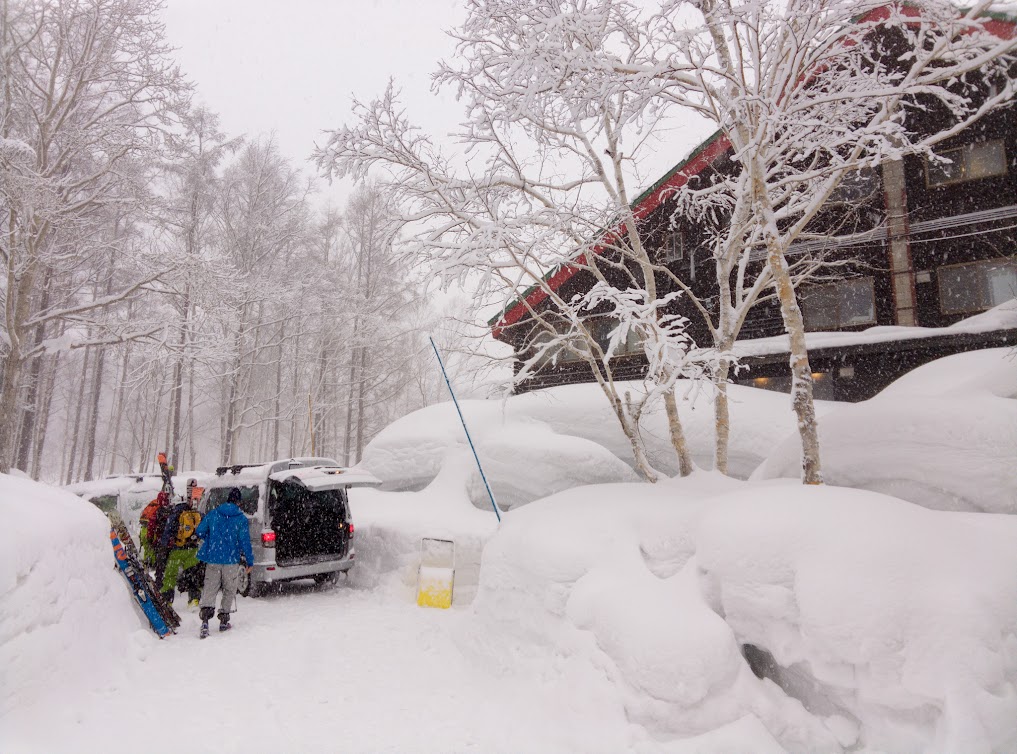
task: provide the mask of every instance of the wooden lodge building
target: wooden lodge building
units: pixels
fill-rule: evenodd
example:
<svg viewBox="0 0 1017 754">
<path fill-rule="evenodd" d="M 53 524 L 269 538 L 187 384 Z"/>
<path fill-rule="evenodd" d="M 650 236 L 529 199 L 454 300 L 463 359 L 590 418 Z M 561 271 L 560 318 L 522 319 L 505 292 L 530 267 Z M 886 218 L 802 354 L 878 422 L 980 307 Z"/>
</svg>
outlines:
<svg viewBox="0 0 1017 754">
<path fill-rule="evenodd" d="M 960 352 L 1000 346 L 1017 346 L 1017 310 L 976 316 L 1017 297 L 1017 106 L 1011 104 L 988 115 L 981 122 L 935 148 L 950 163 L 912 156 L 846 180 L 824 211 L 839 229 L 823 243 L 823 252 L 845 262 L 836 277 L 804 283 L 797 289 L 805 323 L 817 399 L 854 401 L 868 399 L 907 371 L 935 359 Z M 702 300 L 717 299 L 713 260 L 694 224 L 674 215 L 672 196 L 689 178 L 733 169 L 728 143 L 719 131 L 632 203 L 646 244 Z M 742 367 L 734 382 L 783 391 L 790 389 L 789 353 L 778 303 L 765 300 L 749 313 L 734 350 Z M 546 294 L 535 285 L 490 322 L 495 337 L 511 345 L 518 356 L 526 355 L 533 327 L 522 297 L 537 311 L 548 304 Z M 549 360 L 515 389 L 519 392 L 594 379 L 587 361 L 563 356 Z M 547 275 L 545 283 L 567 299 L 592 287 L 592 274 L 577 268 L 560 267 Z M 631 344 L 629 353 L 615 356 L 611 366 L 616 379 L 641 378 L 648 366 L 638 344 Z M 689 334 L 701 347 L 712 347 L 712 338 L 700 315 L 679 297 L 676 311 L 689 318 Z M 602 332 L 605 342 L 615 325 L 612 319 L 593 317 L 594 332 Z M 805 242 L 793 246 L 788 257 L 817 251 Z M 665 276 L 658 276 L 658 285 L 667 285 Z"/>
</svg>

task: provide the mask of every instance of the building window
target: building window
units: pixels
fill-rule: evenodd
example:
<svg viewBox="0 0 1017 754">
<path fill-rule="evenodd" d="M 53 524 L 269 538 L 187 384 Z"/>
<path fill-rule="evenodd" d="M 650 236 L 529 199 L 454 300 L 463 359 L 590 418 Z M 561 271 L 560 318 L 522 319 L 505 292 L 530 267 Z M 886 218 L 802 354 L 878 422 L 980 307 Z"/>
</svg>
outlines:
<svg viewBox="0 0 1017 754">
<path fill-rule="evenodd" d="M 605 354 L 608 350 L 611 342 L 612 335 L 618 326 L 618 321 L 611 318 L 599 318 L 586 323 L 587 328 L 596 342 Z M 563 361 L 576 361 L 584 359 L 589 352 L 584 339 L 576 335 L 571 341 L 573 348 L 563 347 L 561 357 Z M 640 341 L 635 331 L 630 327 L 625 342 L 619 344 L 615 351 L 614 356 L 623 356 L 642 352 Z"/>
<path fill-rule="evenodd" d="M 865 167 L 845 174 L 841 181 L 831 194 L 828 201 L 832 203 L 847 203 L 856 204 L 867 200 L 879 191 L 882 183 L 880 174 L 876 169 Z"/>
<path fill-rule="evenodd" d="M 685 251 L 686 241 L 684 232 L 679 229 L 675 229 L 666 236 L 662 251 L 664 264 L 674 263 L 684 260 L 686 255 Z"/>
<path fill-rule="evenodd" d="M 548 366 L 552 365 L 557 359 L 557 349 L 553 347 L 547 347 L 556 336 L 539 325 L 536 325 L 530 335 L 529 341 L 530 359 L 534 356 L 538 357 L 534 365 L 536 369 L 541 370 Z"/>
<path fill-rule="evenodd" d="M 943 160 L 926 160 L 927 185 L 932 186 L 945 185 L 995 176 L 1006 175 L 1007 169 L 1005 146 L 1001 139 L 969 144 L 962 147 L 935 153 Z"/>
<path fill-rule="evenodd" d="M 802 291 L 801 302 L 806 329 L 810 331 L 827 331 L 875 323 L 875 301 L 872 277 L 862 277 L 839 281 L 833 284 L 810 287 Z"/>
<path fill-rule="evenodd" d="M 993 307 L 1017 297 L 1017 256 L 944 267 L 938 270 L 939 295 L 941 311 L 946 314 L 952 314 L 982 311 Z"/>
<path fill-rule="evenodd" d="M 533 366 L 540 371 L 564 363 L 571 363 L 585 360 L 590 354 L 586 339 L 574 331 L 561 332 L 572 326 L 566 320 L 553 323 L 559 332 L 551 332 L 544 326 L 539 324 L 534 326 L 527 339 L 528 358 L 538 357 Z M 619 324 L 618 320 L 610 317 L 595 317 L 585 321 L 586 327 L 597 344 L 606 353 L 610 345 L 613 334 Z M 634 329 L 629 328 L 625 341 L 619 344 L 614 353 L 615 357 L 642 353 L 643 349 L 640 339 Z"/>
<path fill-rule="evenodd" d="M 610 345 L 613 333 L 619 327 L 619 321 L 612 319 L 599 319 L 591 326 L 591 330 L 599 346 L 606 353 Z M 641 351 L 640 341 L 634 329 L 630 327 L 624 342 L 619 343 L 615 352 L 616 356 L 627 355 Z"/>
</svg>

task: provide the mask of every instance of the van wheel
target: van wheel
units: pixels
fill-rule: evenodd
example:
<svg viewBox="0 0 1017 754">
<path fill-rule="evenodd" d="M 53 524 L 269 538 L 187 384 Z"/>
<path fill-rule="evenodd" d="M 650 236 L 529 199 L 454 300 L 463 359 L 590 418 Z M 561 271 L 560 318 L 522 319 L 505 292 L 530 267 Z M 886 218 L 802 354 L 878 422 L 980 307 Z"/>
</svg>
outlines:
<svg viewBox="0 0 1017 754">
<path fill-rule="evenodd" d="M 267 585 L 262 582 L 252 580 L 246 570 L 242 568 L 241 572 L 238 593 L 243 596 L 253 598 L 264 596 Z"/>
<path fill-rule="evenodd" d="M 268 589 L 268 584 L 261 582 L 255 582 L 249 586 L 248 590 L 250 598 L 259 598 L 265 595 Z"/>
<path fill-rule="evenodd" d="M 337 572 L 330 572 L 328 573 L 317 574 L 313 577 L 316 585 L 326 585 L 333 586 L 337 584 L 339 573 Z"/>
</svg>

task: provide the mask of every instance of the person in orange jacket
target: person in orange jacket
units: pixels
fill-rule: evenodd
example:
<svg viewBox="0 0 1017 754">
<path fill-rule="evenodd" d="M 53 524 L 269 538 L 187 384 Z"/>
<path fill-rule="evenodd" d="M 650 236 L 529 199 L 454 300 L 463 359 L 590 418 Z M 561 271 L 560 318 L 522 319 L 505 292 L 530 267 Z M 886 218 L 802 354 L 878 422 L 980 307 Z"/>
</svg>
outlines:
<svg viewBox="0 0 1017 754">
<path fill-rule="evenodd" d="M 169 496 L 164 492 L 159 492 L 156 498 L 147 505 L 142 511 L 140 517 L 141 528 L 140 539 L 143 563 L 150 568 L 155 568 L 154 528 L 157 515 L 160 509 L 169 506 Z"/>
</svg>

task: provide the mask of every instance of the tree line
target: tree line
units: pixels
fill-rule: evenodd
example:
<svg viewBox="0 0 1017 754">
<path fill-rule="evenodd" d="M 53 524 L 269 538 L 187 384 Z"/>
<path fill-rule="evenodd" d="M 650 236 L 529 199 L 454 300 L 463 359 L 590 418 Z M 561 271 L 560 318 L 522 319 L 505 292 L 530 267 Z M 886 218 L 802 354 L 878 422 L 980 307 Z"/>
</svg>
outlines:
<svg viewBox="0 0 1017 754">
<path fill-rule="evenodd" d="M 390 196 L 374 185 L 360 186 L 340 210 L 316 196 L 316 180 L 290 164 L 270 137 L 240 138 L 224 133 L 214 112 L 193 102 L 191 86 L 172 59 L 158 15 L 159 0 L 27 0 L 0 3 L 0 353 L 0 472 L 13 468 L 60 483 L 152 468 L 157 450 L 167 450 L 176 467 L 193 469 L 312 453 L 354 464 L 372 435 L 395 418 L 439 398 L 440 376 L 430 363 L 426 333 L 439 322 L 425 302 L 421 277 L 397 262 L 400 220 Z"/>
</svg>

